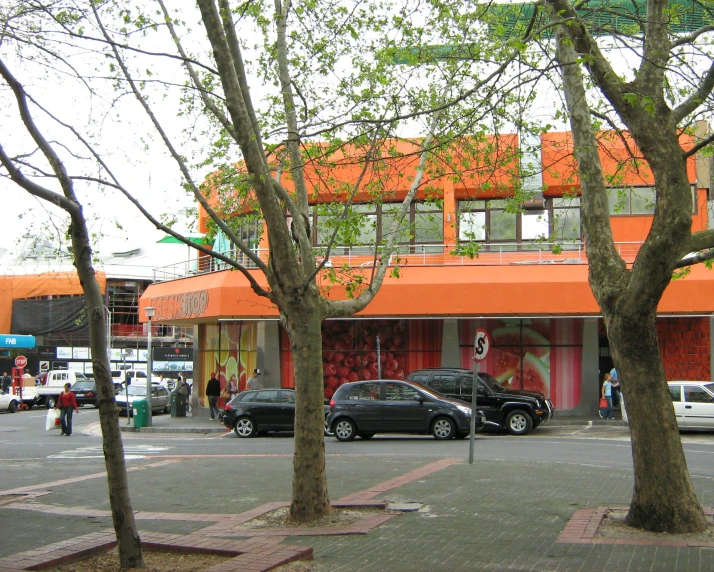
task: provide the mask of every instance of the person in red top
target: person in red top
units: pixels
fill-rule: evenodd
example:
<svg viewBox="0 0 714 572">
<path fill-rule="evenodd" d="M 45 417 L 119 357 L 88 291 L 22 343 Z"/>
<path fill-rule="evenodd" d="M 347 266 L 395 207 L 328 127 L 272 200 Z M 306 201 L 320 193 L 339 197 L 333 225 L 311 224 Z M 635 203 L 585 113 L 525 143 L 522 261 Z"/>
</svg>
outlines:
<svg viewBox="0 0 714 572">
<path fill-rule="evenodd" d="M 58 397 L 55 409 L 60 409 L 61 430 L 62 429 L 61 435 L 70 436 L 72 431 L 72 417 L 74 411 L 78 411 L 78 407 L 74 393 L 70 391 L 71 385 L 70 383 L 66 383 L 64 387 L 64 392 Z"/>
</svg>

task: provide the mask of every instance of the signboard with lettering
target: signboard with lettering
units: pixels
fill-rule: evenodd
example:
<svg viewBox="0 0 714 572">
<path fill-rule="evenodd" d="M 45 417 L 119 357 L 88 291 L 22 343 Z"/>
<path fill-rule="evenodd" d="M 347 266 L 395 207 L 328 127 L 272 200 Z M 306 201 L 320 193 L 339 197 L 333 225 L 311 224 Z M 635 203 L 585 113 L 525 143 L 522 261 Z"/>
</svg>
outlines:
<svg viewBox="0 0 714 572">
<path fill-rule="evenodd" d="M 154 321 L 162 321 L 186 319 L 200 317 L 204 315 L 208 305 L 209 299 L 209 293 L 205 290 L 198 291 L 159 297 L 150 299 L 149 306 L 154 307 L 155 311 Z"/>
<path fill-rule="evenodd" d="M 0 334 L 0 347 L 5 348 L 34 348 L 36 344 L 35 336 L 27 335 Z"/>
</svg>

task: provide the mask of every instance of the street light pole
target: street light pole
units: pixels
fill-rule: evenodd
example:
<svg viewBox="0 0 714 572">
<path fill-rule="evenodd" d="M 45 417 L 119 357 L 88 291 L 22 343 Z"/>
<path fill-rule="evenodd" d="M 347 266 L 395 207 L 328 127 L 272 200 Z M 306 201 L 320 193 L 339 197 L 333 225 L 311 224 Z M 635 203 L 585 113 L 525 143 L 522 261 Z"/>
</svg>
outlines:
<svg viewBox="0 0 714 572">
<path fill-rule="evenodd" d="M 147 362 L 147 380 L 146 384 L 147 404 L 147 426 L 152 426 L 152 375 L 153 362 L 152 357 L 152 320 L 155 314 L 155 308 L 149 306 L 144 310 L 148 319 Z"/>
</svg>

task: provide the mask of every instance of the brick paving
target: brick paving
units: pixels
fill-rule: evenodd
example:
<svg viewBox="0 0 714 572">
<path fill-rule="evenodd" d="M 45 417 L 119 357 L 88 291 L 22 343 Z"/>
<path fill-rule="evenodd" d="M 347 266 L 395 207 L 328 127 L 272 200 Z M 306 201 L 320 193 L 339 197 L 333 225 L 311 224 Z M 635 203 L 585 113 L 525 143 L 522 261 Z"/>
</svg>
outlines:
<svg viewBox="0 0 714 572">
<path fill-rule="evenodd" d="M 148 547 L 161 542 L 178 550 L 241 547 L 228 568 L 222 563 L 220 570 L 264 570 L 288 559 L 312 556 L 321 570 L 352 572 L 406 570 L 418 572 L 474 570 L 498 571 L 525 570 L 554 572 L 607 570 L 611 572 L 714 570 L 713 547 L 686 543 L 610 541 L 594 536 L 607 508 L 625 506 L 631 497 L 632 473 L 629 469 L 531 461 L 480 460 L 470 466 L 461 459 L 360 454 L 327 456 L 329 491 L 335 507 L 416 503 L 421 509 L 394 515 L 391 511 L 371 513 L 354 525 L 352 534 L 346 525 L 339 534 L 326 535 L 327 530 L 303 529 L 299 535 L 286 528 L 276 531 L 233 529 L 237 525 L 289 503 L 292 458 L 263 456 L 219 459 L 207 464 L 202 457 L 164 465 L 150 461 L 130 473 L 130 485 L 141 538 Z M 22 569 L 19 564 L 53 552 L 56 557 L 67 557 L 79 539 L 113 539 L 105 483 L 98 472 L 75 478 L 63 478 L 44 484 L 34 481 L 30 487 L 17 486 L 1 493 L 37 493 L 36 497 L 0 504 L 0 571 Z M 702 504 L 714 505 L 714 480 L 692 474 L 693 484 Z"/>
</svg>

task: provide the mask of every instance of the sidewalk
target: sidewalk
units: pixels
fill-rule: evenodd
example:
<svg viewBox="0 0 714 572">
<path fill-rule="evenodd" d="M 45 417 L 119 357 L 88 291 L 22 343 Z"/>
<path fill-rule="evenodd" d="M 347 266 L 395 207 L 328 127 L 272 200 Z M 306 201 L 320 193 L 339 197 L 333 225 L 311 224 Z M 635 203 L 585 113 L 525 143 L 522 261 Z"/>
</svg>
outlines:
<svg viewBox="0 0 714 572">
<path fill-rule="evenodd" d="M 595 537 L 604 508 L 628 505 L 632 491 L 632 470 L 564 462 L 481 460 L 471 466 L 462 458 L 424 458 L 420 455 L 384 455 L 370 442 L 326 459 L 329 490 L 332 503 L 344 506 L 388 503 L 391 513 L 365 516 L 360 527 L 329 529 L 241 529 L 247 520 L 290 502 L 293 455 L 248 455 L 240 458 L 196 455 L 179 459 L 158 455 L 130 467 L 130 486 L 136 521 L 143 540 L 170 542 L 175 547 L 242 544 L 258 547 L 259 553 L 242 557 L 255 563 L 223 570 L 269 570 L 252 559 L 278 551 L 314 556 L 314 572 L 555 571 L 661 572 L 714 570 L 714 544 L 631 539 L 619 540 Z M 105 477 L 97 460 L 95 473 L 79 472 L 71 463 L 53 465 L 55 471 L 41 483 L 27 488 L 18 474 L 18 488 L 2 490 L 9 502 L 0 504 L 0 530 L 4 531 L 0 550 L 0 568 L 11 569 L 21 558 L 30 563 L 53 551 L 65 556 L 76 543 L 86 546 L 89 538 L 107 539 L 111 527 Z M 701 499 L 712 502 L 714 483 L 709 478 L 692 475 L 693 484 Z M 40 496 L 20 498 L 30 490 Z"/>
</svg>

